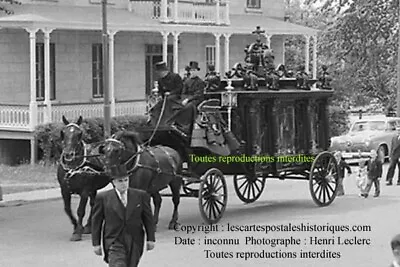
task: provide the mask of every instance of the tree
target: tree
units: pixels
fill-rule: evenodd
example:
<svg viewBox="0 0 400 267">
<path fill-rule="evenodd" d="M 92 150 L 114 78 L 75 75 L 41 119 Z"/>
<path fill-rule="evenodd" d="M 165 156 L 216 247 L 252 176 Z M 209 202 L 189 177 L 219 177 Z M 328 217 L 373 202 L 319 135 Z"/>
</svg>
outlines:
<svg viewBox="0 0 400 267">
<path fill-rule="evenodd" d="M 397 57 L 398 35 L 398 22 L 399 0 L 376 0 L 372 1 L 358 0 L 325 0 L 320 8 L 320 12 L 323 16 L 334 18 L 327 25 L 322 35 L 323 45 L 322 51 L 324 51 L 325 57 L 338 60 L 344 63 L 343 73 L 352 70 L 352 85 L 351 89 L 357 94 L 377 99 L 388 107 L 393 106 L 395 97 Z M 318 0 L 305 0 L 305 5 L 314 5 L 321 2 Z"/>
<path fill-rule="evenodd" d="M 14 4 L 21 5 L 21 2 L 14 0 L 0 0 L 0 11 L 6 13 L 8 15 L 9 15 L 14 13 L 10 6 L 11 5 L 16 5 Z"/>
</svg>

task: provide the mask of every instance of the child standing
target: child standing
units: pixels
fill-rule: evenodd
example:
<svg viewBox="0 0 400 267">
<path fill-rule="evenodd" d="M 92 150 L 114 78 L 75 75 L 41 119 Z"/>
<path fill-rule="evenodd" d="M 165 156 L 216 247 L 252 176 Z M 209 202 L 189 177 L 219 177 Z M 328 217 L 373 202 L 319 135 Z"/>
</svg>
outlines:
<svg viewBox="0 0 400 267">
<path fill-rule="evenodd" d="M 391 247 L 394 258 L 393 262 L 391 263 L 390 267 L 399 267 L 400 265 L 400 234 L 397 235 L 392 238 L 391 243 Z"/>
<path fill-rule="evenodd" d="M 374 197 L 378 197 L 380 194 L 380 182 L 379 180 L 382 176 L 382 164 L 381 160 L 377 157 L 377 153 L 376 150 L 371 150 L 370 155 L 370 160 L 367 161 L 367 169 L 368 173 L 367 178 L 367 183 L 364 192 L 360 195 L 362 196 L 366 198 L 367 198 L 370 190 L 372 186 L 373 183 L 375 187 L 375 192 Z"/>
<path fill-rule="evenodd" d="M 352 174 L 351 168 L 350 167 L 343 157 L 341 152 L 336 152 L 335 155 L 334 155 L 338 165 L 338 172 L 339 176 L 338 191 L 337 196 L 342 196 L 345 194 L 344 190 L 343 181 L 345 177 L 345 171 L 346 169 L 348 174 Z"/>
</svg>

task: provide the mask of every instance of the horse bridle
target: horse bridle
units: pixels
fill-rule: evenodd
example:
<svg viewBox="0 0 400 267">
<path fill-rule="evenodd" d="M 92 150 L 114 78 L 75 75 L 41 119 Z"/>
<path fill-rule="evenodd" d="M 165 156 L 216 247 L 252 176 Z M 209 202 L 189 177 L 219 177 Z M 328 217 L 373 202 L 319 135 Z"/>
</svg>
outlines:
<svg viewBox="0 0 400 267">
<path fill-rule="evenodd" d="M 136 145 L 136 153 L 135 153 L 129 158 L 124 162 L 119 164 L 126 166 L 135 159 L 136 159 L 134 164 L 132 168 L 129 170 L 128 171 L 129 174 L 133 172 L 137 167 L 139 164 L 140 156 L 144 151 L 145 149 L 141 146 L 137 144 Z M 119 140 L 115 139 L 114 134 L 112 137 L 105 140 L 105 143 L 108 142 L 114 143 L 118 145 L 122 152 L 123 151 L 128 151 L 128 150 L 123 142 Z M 118 159 L 120 163 L 122 160 L 122 155 L 121 156 L 120 154 Z M 109 167 L 113 167 L 116 165 L 113 165 Z"/>
<path fill-rule="evenodd" d="M 80 165 L 73 169 L 68 166 L 67 165 L 64 161 L 65 160 L 69 162 L 74 161 L 72 160 L 76 159 L 75 154 L 76 149 L 74 149 L 74 153 L 72 159 L 70 160 L 66 160 L 64 156 L 65 155 L 64 150 L 64 148 L 60 156 L 60 163 L 63 169 L 66 170 L 75 170 L 80 168 L 86 163 L 87 153 L 86 145 L 84 141 L 82 140 L 78 143 L 82 145 L 83 149 L 83 156 L 78 157 L 83 159 Z M 80 126 L 75 123 L 69 123 L 66 127 L 66 128 L 71 127 L 71 126 L 79 129 L 80 130 L 81 130 Z"/>
</svg>

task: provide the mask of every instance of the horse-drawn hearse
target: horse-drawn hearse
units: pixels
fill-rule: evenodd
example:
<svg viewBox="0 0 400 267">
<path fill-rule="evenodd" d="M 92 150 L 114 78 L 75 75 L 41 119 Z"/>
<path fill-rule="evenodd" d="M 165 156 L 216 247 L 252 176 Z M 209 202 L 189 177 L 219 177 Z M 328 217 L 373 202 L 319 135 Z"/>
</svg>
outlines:
<svg viewBox="0 0 400 267">
<path fill-rule="evenodd" d="M 293 76 L 283 68 L 274 69 L 272 51 L 257 38 L 256 42 L 246 48 L 245 65 L 236 64 L 223 80 L 211 79 L 215 83 L 214 90 L 205 92 L 205 100 L 198 106 L 196 115 L 188 131 L 181 131 L 170 117 L 164 117 L 168 98 L 160 99 L 156 96 L 151 100 L 158 100 L 158 116 L 152 116 L 148 125 L 135 129 L 137 133 L 119 132 L 103 142 L 98 151 L 105 155 L 104 165 L 108 174 L 112 174 L 114 169 L 122 165 L 132 176 L 131 186 L 147 190 L 153 197 L 155 208 L 155 217 L 157 222 L 161 198 L 158 192 L 170 185 L 175 209 L 169 228 L 177 222 L 179 198 L 183 196 L 198 198 L 200 212 L 204 220 L 209 223 L 217 223 L 222 217 L 226 207 L 228 195 L 225 175 L 232 175 L 236 195 L 245 203 L 254 202 L 262 195 L 267 179 L 298 179 L 308 181 L 312 199 L 318 206 L 327 206 L 333 202 L 337 194 L 338 178 L 337 162 L 331 153 L 327 152 L 329 145 L 328 99 L 332 96 L 333 92 L 329 85 L 329 77 L 325 76 L 319 80 L 309 78 L 303 67 Z M 152 115 L 154 105 L 148 111 Z"/>
</svg>

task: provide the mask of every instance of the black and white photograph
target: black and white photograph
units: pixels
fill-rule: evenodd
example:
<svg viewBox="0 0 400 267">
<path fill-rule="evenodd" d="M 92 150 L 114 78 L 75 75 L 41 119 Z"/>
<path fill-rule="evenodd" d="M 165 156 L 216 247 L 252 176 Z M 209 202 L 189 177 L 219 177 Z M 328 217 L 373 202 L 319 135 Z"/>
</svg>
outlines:
<svg viewBox="0 0 400 267">
<path fill-rule="evenodd" d="M 156 267 L 251 266 L 400 267 L 400 0 L 0 0 L 0 267 L 101 267 Z"/>
</svg>

